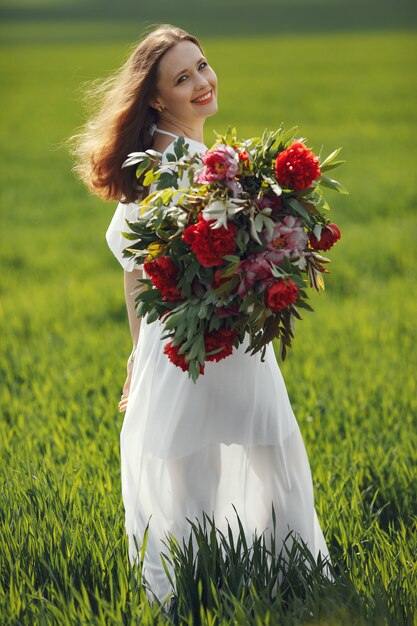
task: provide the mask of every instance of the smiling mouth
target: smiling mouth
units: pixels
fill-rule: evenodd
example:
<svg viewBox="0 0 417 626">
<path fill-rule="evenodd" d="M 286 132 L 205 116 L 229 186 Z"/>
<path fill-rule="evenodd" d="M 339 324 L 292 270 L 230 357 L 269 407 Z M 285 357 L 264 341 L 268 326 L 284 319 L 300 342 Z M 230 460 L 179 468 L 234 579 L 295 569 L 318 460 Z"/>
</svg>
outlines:
<svg viewBox="0 0 417 626">
<path fill-rule="evenodd" d="M 213 95 L 213 91 L 211 89 L 210 91 L 203 95 L 203 96 L 196 98 L 192 100 L 192 103 L 199 104 L 204 104 L 208 102 L 212 99 Z"/>
</svg>

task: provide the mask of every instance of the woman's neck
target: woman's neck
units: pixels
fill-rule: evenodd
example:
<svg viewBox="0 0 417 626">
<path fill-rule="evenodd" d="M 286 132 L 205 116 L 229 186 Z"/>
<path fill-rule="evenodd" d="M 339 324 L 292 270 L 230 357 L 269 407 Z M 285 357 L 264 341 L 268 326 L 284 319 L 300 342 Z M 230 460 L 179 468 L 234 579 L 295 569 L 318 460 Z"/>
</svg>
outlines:
<svg viewBox="0 0 417 626">
<path fill-rule="evenodd" d="M 158 128 L 175 134 L 182 135 L 197 142 L 204 143 L 204 136 L 203 132 L 204 122 L 190 126 L 186 124 L 175 120 L 167 118 L 169 117 L 160 116 L 157 123 Z"/>
</svg>

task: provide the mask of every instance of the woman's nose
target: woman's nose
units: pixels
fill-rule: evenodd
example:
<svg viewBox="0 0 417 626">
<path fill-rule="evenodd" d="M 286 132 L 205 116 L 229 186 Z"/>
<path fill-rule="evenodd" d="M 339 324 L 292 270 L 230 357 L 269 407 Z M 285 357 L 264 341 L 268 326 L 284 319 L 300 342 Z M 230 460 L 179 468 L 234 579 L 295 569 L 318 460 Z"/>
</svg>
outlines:
<svg viewBox="0 0 417 626">
<path fill-rule="evenodd" d="M 205 88 L 209 85 L 209 82 L 206 77 L 205 77 L 200 74 L 197 76 L 196 83 L 196 88 L 197 90 L 201 90 Z"/>
</svg>

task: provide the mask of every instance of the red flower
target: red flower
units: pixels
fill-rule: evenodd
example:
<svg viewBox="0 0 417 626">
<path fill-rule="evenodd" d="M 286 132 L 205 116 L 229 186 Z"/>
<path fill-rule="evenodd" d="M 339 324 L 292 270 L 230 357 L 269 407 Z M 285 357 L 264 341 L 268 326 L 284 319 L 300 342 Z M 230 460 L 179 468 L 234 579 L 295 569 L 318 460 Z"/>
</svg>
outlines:
<svg viewBox="0 0 417 626">
<path fill-rule="evenodd" d="M 314 180 L 320 178 L 321 174 L 319 166 L 319 158 L 301 142 L 293 142 L 289 147 L 277 156 L 275 166 L 277 180 L 286 187 L 296 190 L 303 190 L 309 187 Z"/>
<path fill-rule="evenodd" d="M 299 289 L 295 283 L 290 279 L 279 280 L 267 289 L 265 299 L 265 304 L 271 311 L 276 312 L 280 311 L 287 307 L 288 305 L 296 302 Z"/>
<path fill-rule="evenodd" d="M 185 358 L 185 354 L 179 354 L 179 349 L 181 348 L 181 344 L 176 346 L 172 346 L 172 341 L 166 344 L 164 348 L 164 354 L 166 354 L 171 362 L 178 367 L 179 367 L 184 371 L 189 371 L 189 364 Z M 200 364 L 200 374 L 203 375 L 204 373 L 204 366 Z"/>
<path fill-rule="evenodd" d="M 309 240 L 311 247 L 317 250 L 321 250 L 323 251 L 328 250 L 341 238 L 341 234 L 340 230 L 337 225 L 332 223 L 329 223 L 322 229 L 320 239 L 319 241 L 313 233 L 311 233 Z"/>
<path fill-rule="evenodd" d="M 233 351 L 233 344 L 239 332 L 235 329 L 223 329 L 213 331 L 204 337 L 206 356 L 206 361 L 215 361 L 217 362 L 231 355 Z M 219 348 L 223 348 L 211 356 L 206 354 Z"/>
<path fill-rule="evenodd" d="M 251 166 L 250 165 L 250 163 L 249 154 L 247 150 L 243 150 L 237 153 L 240 161 L 247 167 Z"/>
<path fill-rule="evenodd" d="M 213 220 L 205 220 L 200 212 L 198 215 L 198 222 L 187 227 L 182 236 L 183 240 L 189 245 L 199 261 L 205 267 L 210 267 L 224 264 L 223 256 L 234 253 L 236 249 L 235 238 L 238 229 L 235 224 L 229 222 L 227 230 L 224 226 L 212 230 L 211 225 Z"/>
<path fill-rule="evenodd" d="M 175 301 L 181 299 L 181 292 L 176 288 L 177 282 L 177 269 L 172 260 L 165 256 L 163 256 L 152 261 L 144 263 L 144 269 L 146 273 L 150 278 L 154 286 L 161 291 L 164 300 L 169 301 Z"/>
</svg>

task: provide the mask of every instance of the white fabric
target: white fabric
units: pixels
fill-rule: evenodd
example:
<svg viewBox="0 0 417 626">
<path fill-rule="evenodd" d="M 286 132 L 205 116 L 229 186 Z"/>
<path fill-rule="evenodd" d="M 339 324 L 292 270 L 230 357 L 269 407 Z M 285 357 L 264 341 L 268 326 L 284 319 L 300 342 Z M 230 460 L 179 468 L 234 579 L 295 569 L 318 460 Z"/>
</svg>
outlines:
<svg viewBox="0 0 417 626">
<path fill-rule="evenodd" d="M 132 221 L 138 217 L 138 203 L 127 203 L 119 202 L 110 224 L 106 233 L 106 238 L 108 245 L 115 256 L 124 269 L 129 272 L 142 267 L 135 264 L 133 257 L 123 257 L 123 249 L 129 246 L 130 240 L 123 236 L 121 232 L 131 232 L 125 220 Z"/>
<path fill-rule="evenodd" d="M 245 353 L 246 344 L 242 345 L 229 357 L 217 363 L 206 363 L 204 375 L 194 383 L 162 353 L 166 340 L 161 341 L 162 324 L 158 321 L 149 325 L 142 319 L 127 408 L 120 436 L 122 490 L 131 564 L 139 560 L 134 539 L 141 546 L 146 526 L 149 520 L 148 540 L 143 567 L 143 572 L 153 592 L 161 601 L 170 595 L 170 586 L 162 565 L 159 552 L 166 552 L 166 533 L 173 533 L 179 541 L 191 531 L 186 518 L 202 520 L 202 511 L 214 517 L 217 527 L 225 533 L 228 523 L 237 533 L 237 523 L 234 505 L 243 524 L 249 545 L 254 532 L 259 535 L 268 528 L 266 539 L 272 530 L 272 502 L 277 516 L 276 538 L 278 547 L 291 529 L 299 534 L 316 557 L 320 550 L 323 558 L 329 555 L 314 507 L 313 486 L 308 459 L 302 438 L 272 346 L 268 344 L 265 362 L 261 362 L 259 353 L 253 356 Z M 206 148 L 201 144 L 196 144 L 200 152 Z"/>
</svg>

